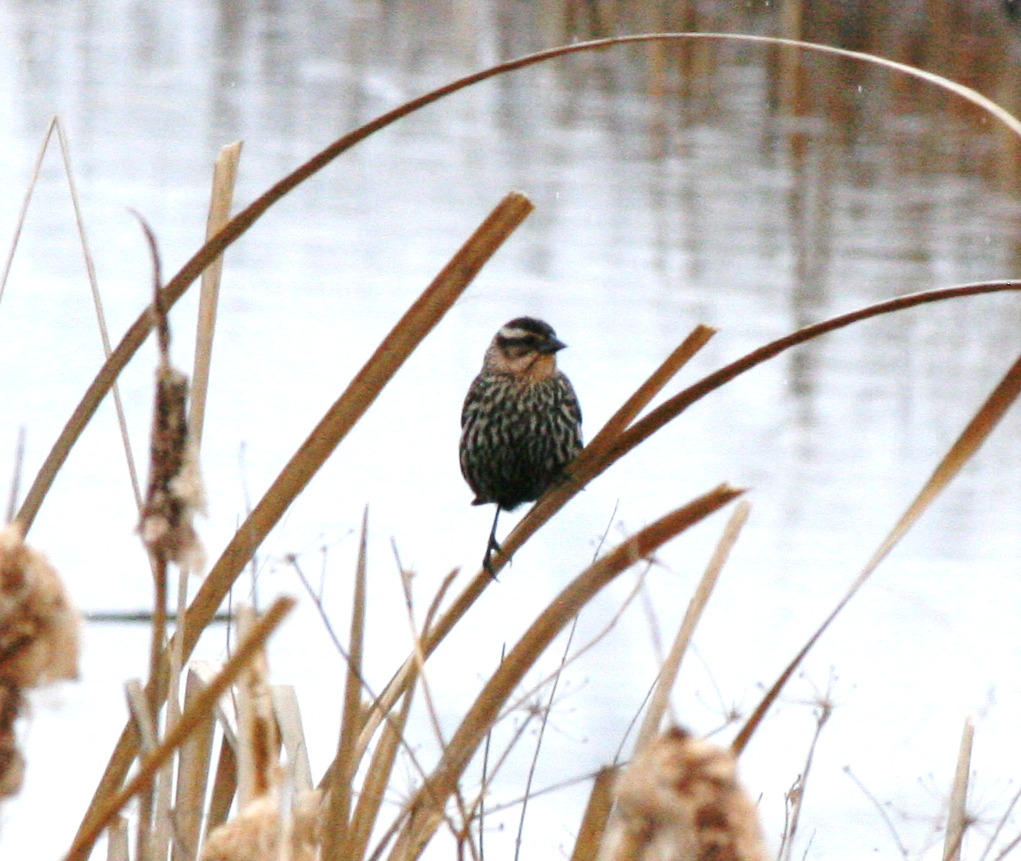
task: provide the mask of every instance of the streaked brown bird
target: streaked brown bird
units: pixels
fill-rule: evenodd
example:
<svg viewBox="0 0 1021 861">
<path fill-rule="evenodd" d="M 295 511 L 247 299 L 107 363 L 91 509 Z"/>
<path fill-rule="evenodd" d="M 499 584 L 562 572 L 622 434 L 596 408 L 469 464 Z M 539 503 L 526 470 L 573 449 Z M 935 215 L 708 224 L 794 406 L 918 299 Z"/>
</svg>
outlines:
<svg viewBox="0 0 1021 861">
<path fill-rule="evenodd" d="M 563 475 L 564 469 L 582 448 L 581 411 L 574 389 L 566 376 L 557 369 L 556 353 L 566 346 L 547 323 L 531 317 L 519 317 L 507 323 L 496 333 L 485 354 L 482 370 L 471 384 L 464 403 L 461 420 L 460 457 L 461 472 L 476 496 L 472 505 L 496 503 L 496 510 L 483 565 L 492 574 L 491 552 L 502 552 L 495 536 L 500 510 L 512 511 L 524 502 L 533 501 Z"/>
</svg>

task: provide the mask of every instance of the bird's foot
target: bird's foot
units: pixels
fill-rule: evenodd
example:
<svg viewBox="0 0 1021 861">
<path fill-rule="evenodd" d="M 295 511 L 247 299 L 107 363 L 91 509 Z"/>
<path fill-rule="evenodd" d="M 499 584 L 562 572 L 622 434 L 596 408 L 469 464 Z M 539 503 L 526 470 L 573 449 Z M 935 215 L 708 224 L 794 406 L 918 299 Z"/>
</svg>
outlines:
<svg viewBox="0 0 1021 861">
<path fill-rule="evenodd" d="M 489 542 L 483 562 L 483 567 L 493 580 L 497 579 L 495 570 L 492 563 L 492 555 L 494 551 L 503 557 L 504 553 L 501 545 L 495 538 L 491 536 Z"/>
</svg>

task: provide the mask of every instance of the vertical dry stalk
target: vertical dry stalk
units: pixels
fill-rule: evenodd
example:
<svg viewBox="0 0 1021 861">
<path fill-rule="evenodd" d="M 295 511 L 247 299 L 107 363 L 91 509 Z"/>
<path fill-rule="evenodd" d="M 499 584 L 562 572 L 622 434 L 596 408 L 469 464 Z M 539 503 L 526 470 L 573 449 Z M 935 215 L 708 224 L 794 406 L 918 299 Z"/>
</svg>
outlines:
<svg viewBox="0 0 1021 861">
<path fill-rule="evenodd" d="M 349 652 L 341 730 L 331 779 L 328 785 L 329 801 L 324 830 L 323 861 L 339 861 L 350 857 L 351 815 L 354 777 L 357 769 L 356 742 L 363 718 L 361 700 L 362 670 L 366 606 L 367 546 L 368 507 L 363 515 L 355 579 L 349 645 Z"/>
<path fill-rule="evenodd" d="M 530 201 L 521 193 L 511 193 L 501 201 L 403 316 L 294 455 L 238 531 L 203 582 L 175 636 L 182 638 L 182 656 L 185 661 L 256 548 L 426 335 L 431 331 L 494 253 L 534 208 Z M 121 734 L 78 833 L 81 839 L 99 810 L 122 783 L 137 751 L 137 741 L 127 727 Z M 166 685 L 158 677 L 152 680 L 146 694 L 156 703 L 166 696 Z M 30 493 L 22 511 L 33 511 L 49 479 L 41 477 L 36 494 Z M 62 459 L 65 453 L 53 456 Z"/>
<path fill-rule="evenodd" d="M 22 786 L 25 772 L 25 763 L 23 755 L 17 746 L 17 742 L 14 724 L 20 713 L 23 705 L 23 694 L 20 686 L 6 679 L 0 679 L 0 799 L 18 794 Z"/>
<path fill-rule="evenodd" d="M 596 776 L 571 857 L 571 861 L 593 861 L 596 857 L 612 807 L 613 798 L 612 791 L 617 778 L 618 768 L 614 766 L 602 769 Z"/>
<path fill-rule="evenodd" d="M 963 841 L 968 824 L 968 819 L 966 807 L 974 732 L 974 720 L 969 716 L 966 720 L 963 728 L 948 814 L 943 857 L 943 861 L 960 861 Z"/>
<path fill-rule="evenodd" d="M 616 806 L 599 861 L 766 861 L 767 856 L 755 804 L 738 782 L 736 757 L 729 751 L 694 737 L 682 729 L 674 728 L 661 736 L 636 758 L 620 776 L 615 790 Z"/>
<path fill-rule="evenodd" d="M 318 790 L 298 793 L 291 808 L 291 794 L 283 784 L 283 771 L 279 762 L 280 736 L 276 720 L 265 652 L 259 650 L 242 673 L 238 684 L 239 718 L 239 814 L 212 831 L 199 856 L 202 861 L 318 861 L 321 836 L 320 817 L 322 795 Z M 240 614 L 241 637 L 254 623 L 255 614 L 249 607 L 242 607 Z"/>
<path fill-rule="evenodd" d="M 735 753 L 740 754 L 789 679 L 813 646 L 887 556 L 980 447 L 1021 393 L 1021 355 L 1019 355 L 997 386 L 976 413 L 935 469 L 930 477 L 833 610 L 784 670 L 748 719 L 731 744 Z"/>
<path fill-rule="evenodd" d="M 659 731 L 680 666 L 681 662 L 721 571 L 749 515 L 751 505 L 745 500 L 740 500 L 736 506 L 695 593 L 690 602 L 669 654 L 663 664 L 638 737 L 636 750 L 641 751 L 650 743 Z"/>
<path fill-rule="evenodd" d="M 189 421 L 196 448 L 200 448 L 211 364 L 213 335 L 215 331 L 219 292 L 224 257 L 220 255 L 213 260 L 202 274 L 193 376 L 194 387 L 190 409 Z M 222 148 L 214 166 L 213 186 L 207 223 L 206 237 L 207 241 L 217 234 L 229 220 L 242 144 L 238 141 Z"/>
<path fill-rule="evenodd" d="M 151 783 L 153 777 L 175 750 L 185 742 L 193 732 L 204 724 L 216 706 L 218 699 L 234 681 L 295 604 L 295 599 L 280 596 L 263 617 L 256 622 L 248 636 L 240 642 L 236 651 L 217 676 L 195 698 L 194 702 L 182 713 L 180 721 L 169 731 L 154 751 L 143 758 L 136 773 L 121 790 L 90 810 L 64 861 L 84 861 L 89 855 L 96 839 L 129 801 Z"/>
<path fill-rule="evenodd" d="M 281 775 L 278 759 L 280 737 L 274 713 L 267 658 L 264 650 L 259 650 L 241 674 L 237 688 L 238 701 L 239 755 L 239 802 L 242 808 L 261 796 L 275 795 L 280 787 Z M 248 607 L 242 607 L 239 616 L 239 637 L 243 639 L 254 623 L 256 614 Z"/>
<path fill-rule="evenodd" d="M 458 781 L 507 700 L 524 675 L 553 640 L 584 606 L 611 581 L 637 561 L 652 554 L 663 544 L 733 500 L 743 492 L 724 485 L 667 514 L 618 546 L 576 577 L 544 610 L 508 654 L 478 696 L 445 749 L 441 761 L 409 804 L 407 821 L 390 855 L 391 861 L 405 861 L 419 857 L 441 822 L 446 802 L 456 790 Z"/>
<path fill-rule="evenodd" d="M 154 235 L 144 220 L 136 212 L 150 249 L 153 266 L 153 313 L 158 337 L 159 353 L 150 446 L 150 464 L 148 488 L 141 512 L 139 531 L 150 557 L 154 580 L 154 606 L 150 652 L 150 680 L 161 687 L 166 683 L 160 676 L 166 669 L 164 654 L 167 620 L 168 564 L 175 561 L 182 570 L 182 575 L 201 566 L 201 548 L 192 524 L 193 513 L 205 504 L 197 466 L 197 458 L 189 440 L 187 416 L 188 378 L 169 363 L 170 329 L 161 296 L 160 258 Z M 157 784 L 146 788 L 141 805 L 143 812 L 152 808 L 151 792 L 158 788 L 156 827 L 150 844 L 148 815 L 142 817 L 138 837 L 139 859 L 165 856 L 170 832 L 169 814 L 172 770 L 168 765 Z M 158 703 L 151 702 L 153 716 L 158 721 Z M 176 705 L 167 713 L 176 715 Z"/>
</svg>

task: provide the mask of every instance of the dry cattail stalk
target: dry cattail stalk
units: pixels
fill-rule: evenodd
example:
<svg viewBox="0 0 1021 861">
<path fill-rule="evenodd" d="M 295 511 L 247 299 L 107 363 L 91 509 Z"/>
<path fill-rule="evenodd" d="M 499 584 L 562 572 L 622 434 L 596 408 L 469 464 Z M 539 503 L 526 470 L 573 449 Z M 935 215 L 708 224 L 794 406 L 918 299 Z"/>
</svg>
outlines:
<svg viewBox="0 0 1021 861">
<path fill-rule="evenodd" d="M 674 728 L 663 734 L 635 759 L 621 775 L 615 788 L 616 810 L 601 857 L 615 861 L 638 859 L 642 861 L 765 861 L 767 856 L 755 806 L 738 782 L 735 757 L 731 752 L 691 735 L 682 729 Z"/>
<path fill-rule="evenodd" d="M 23 689 L 78 676 L 80 619 L 69 600 L 59 576 L 43 554 L 24 544 L 22 527 L 16 522 L 0 527 L 0 797 L 16 794 L 21 788 L 25 761 L 17 748 L 14 725 L 23 705 Z"/>
<path fill-rule="evenodd" d="M 240 750 L 239 763 L 239 804 L 244 806 L 259 797 L 276 795 L 282 780 L 282 771 L 279 761 L 281 739 L 275 713 L 267 659 L 265 650 L 259 650 L 241 673 L 237 687 Z M 250 607 L 242 607 L 239 611 L 239 634 L 244 637 L 254 621 L 255 615 Z"/>
<path fill-rule="evenodd" d="M 200 861 L 276 861 L 283 856 L 278 852 L 283 824 L 280 820 L 280 800 L 275 794 L 260 797 L 249 803 L 236 817 L 214 830 L 204 845 L 199 857 Z M 318 861 L 321 838 L 321 821 L 320 816 L 322 793 L 316 789 L 297 795 L 291 813 L 289 849 L 291 861 Z"/>
<path fill-rule="evenodd" d="M 159 255 L 154 236 L 145 221 L 140 218 L 153 257 L 154 273 L 154 300 L 152 306 L 158 338 L 160 358 L 157 373 L 154 413 L 151 435 L 149 484 L 138 529 L 147 548 L 156 559 L 176 562 L 183 570 L 197 572 L 202 568 L 204 554 L 191 520 L 195 513 L 204 511 L 205 500 L 197 454 L 188 431 L 187 406 L 189 383 L 186 375 L 172 366 L 169 357 L 170 331 L 160 292 L 161 282 Z"/>
</svg>

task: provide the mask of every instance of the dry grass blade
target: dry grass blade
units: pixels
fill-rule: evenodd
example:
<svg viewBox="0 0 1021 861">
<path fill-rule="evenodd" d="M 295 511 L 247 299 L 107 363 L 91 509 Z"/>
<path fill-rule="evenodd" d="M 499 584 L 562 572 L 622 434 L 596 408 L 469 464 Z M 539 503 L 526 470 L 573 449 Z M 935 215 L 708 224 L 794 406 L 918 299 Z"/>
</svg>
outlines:
<svg viewBox="0 0 1021 861">
<path fill-rule="evenodd" d="M 244 670 L 279 624 L 296 603 L 291 597 L 279 597 L 262 618 L 254 624 L 248 636 L 240 642 L 235 652 L 220 672 L 195 699 L 191 706 L 183 712 L 180 720 L 153 752 L 143 758 L 135 775 L 120 792 L 104 800 L 102 804 L 91 809 L 64 861 L 86 861 L 96 839 L 134 795 L 151 782 L 155 774 L 167 759 L 192 733 L 206 721 L 216 705 L 218 699 Z"/>
<path fill-rule="evenodd" d="M 56 132 L 76 222 L 105 356 L 109 358 L 111 350 L 105 315 L 102 306 L 94 264 L 87 240 L 81 208 L 70 157 L 70 149 L 59 116 L 53 116 L 49 122 L 41 144 L 21 208 L 0 281 L 0 301 L 2 299 L 31 201 L 40 173 L 43 160 L 51 139 Z M 129 475 L 136 502 L 136 507 L 141 507 L 141 492 L 127 429 L 119 388 L 114 383 L 113 392 L 116 413 L 124 447 Z M 6 520 L 13 519 L 13 512 Z"/>
<path fill-rule="evenodd" d="M 614 462 L 672 420 L 697 401 L 744 373 L 794 347 L 831 332 L 865 320 L 935 302 L 999 292 L 1021 290 L 1021 281 L 995 281 L 968 284 L 910 294 L 870 305 L 805 327 L 759 348 L 704 378 L 694 385 L 672 397 L 621 433 L 606 454 L 608 463 Z"/>
<path fill-rule="evenodd" d="M 53 116 L 49 122 L 40 147 L 16 223 L 13 237 L 5 261 L 4 269 L 0 278 L 0 303 L 3 297 L 15 254 L 17 250 L 31 200 L 40 175 L 42 163 L 51 138 L 59 122 L 59 117 Z"/>
<path fill-rule="evenodd" d="M 196 448 L 200 447 L 203 428 L 216 320 L 223 259 L 222 255 L 215 258 L 202 274 L 194 366 L 192 377 L 193 382 L 189 418 L 189 426 L 194 437 Z M 214 166 L 213 188 L 211 196 L 206 235 L 207 241 L 221 230 L 229 220 L 242 145 L 239 141 L 222 148 Z"/>
<path fill-rule="evenodd" d="M 967 426 L 853 583 L 848 591 L 775 682 L 736 737 L 732 745 L 735 753 L 740 754 L 761 722 L 766 712 L 808 652 L 883 560 L 981 445 L 1021 392 L 1021 356 L 1019 356 L 998 385 Z"/>
<path fill-rule="evenodd" d="M 595 861 L 613 802 L 612 790 L 619 771 L 617 766 L 601 769 L 596 776 L 571 857 L 570 861 Z"/>
<path fill-rule="evenodd" d="M 19 427 L 15 453 L 13 461 L 11 482 L 9 491 L 7 508 L 4 522 L 9 523 L 14 520 L 18 497 L 20 493 L 20 485 L 24 462 L 26 433 L 24 425 Z"/>
<path fill-rule="evenodd" d="M 634 419 L 676 374 L 716 333 L 716 329 L 699 324 L 656 370 L 617 411 L 592 440 L 573 466 L 577 470 L 579 462 L 583 463 L 582 456 L 599 460 L 598 456 L 609 442 L 614 439 L 629 426 Z"/>
<path fill-rule="evenodd" d="M 68 183 L 76 225 L 82 250 L 105 357 L 109 358 L 112 350 L 94 264 L 89 247 L 79 198 L 70 156 L 70 148 L 63 127 L 58 118 L 54 118 L 54 123 L 64 165 L 64 170 Z M 129 476 L 136 503 L 136 508 L 140 509 L 142 504 L 141 491 L 119 388 L 115 381 L 112 387 L 115 410 L 122 439 Z"/>
<path fill-rule="evenodd" d="M 716 330 L 699 325 L 689 335 L 610 419 L 579 455 L 571 467 L 571 480 L 550 489 L 503 542 L 504 553 L 492 557 L 493 572 L 499 572 L 516 550 L 576 493 L 601 470 L 594 467 L 602 459 L 591 456 L 590 452 L 604 450 L 613 440 L 617 429 L 626 427 L 676 373 L 714 334 Z M 493 579 L 491 572 L 483 570 L 478 573 L 435 624 L 424 630 L 420 643 L 421 654 L 427 658 L 470 608 Z M 413 655 L 406 661 L 387 685 L 369 719 L 360 743 L 364 748 L 387 712 L 401 695 L 415 668 Z M 550 497 L 556 501 L 544 503 Z"/>
<path fill-rule="evenodd" d="M 968 716 L 963 728 L 948 813 L 943 856 L 943 861 L 960 861 L 963 840 L 968 824 L 968 817 L 966 809 L 974 729 L 974 721 Z"/>
<path fill-rule="evenodd" d="M 128 821 L 124 818 L 117 815 L 108 830 L 108 838 L 107 861 L 130 861 L 128 827 Z"/>
<path fill-rule="evenodd" d="M 186 661 L 204 628 L 209 624 L 236 579 L 259 544 L 408 357 L 462 293 L 488 259 L 534 208 L 525 196 L 512 192 L 499 204 L 404 315 L 294 455 L 232 539 L 200 587 L 175 637 L 183 637 L 182 656 Z M 131 731 L 123 731 L 95 794 L 85 821 L 92 817 L 96 805 L 119 787 L 136 752 L 136 741 Z M 165 697 L 165 686 L 147 692 L 152 703 Z"/>
<path fill-rule="evenodd" d="M 362 665 L 366 603 L 366 564 L 368 507 L 363 516 L 355 580 L 348 661 L 342 722 L 336 757 L 332 769 L 332 778 L 328 786 L 329 802 L 324 822 L 322 854 L 323 861 L 338 861 L 352 856 L 348 852 L 352 786 L 357 767 L 356 744 L 362 721 L 361 696 Z"/>
<path fill-rule="evenodd" d="M 165 288 L 167 307 L 171 307 L 198 276 L 277 201 L 349 149 L 379 130 L 416 111 L 462 89 L 496 76 L 571 54 L 630 44 L 691 40 L 730 41 L 789 47 L 843 57 L 888 68 L 933 84 L 970 101 L 1021 137 L 1021 123 L 989 99 L 976 91 L 935 74 L 869 54 L 793 40 L 765 36 L 713 33 L 659 33 L 628 36 L 583 42 L 539 52 L 499 64 L 445 85 L 408 102 L 340 138 L 273 186 L 230 221 L 190 259 Z M 19 516 L 28 531 L 43 499 L 77 439 L 123 368 L 150 332 L 151 322 L 143 314 L 129 330 L 88 389 L 58 438 L 31 488 Z"/>
<path fill-rule="evenodd" d="M 281 740 L 274 710 L 268 660 L 264 649 L 259 649 L 242 672 L 234 689 L 238 715 L 238 777 L 238 799 L 241 810 L 257 799 L 278 794 L 281 782 L 279 755 Z M 256 611 L 248 605 L 241 605 L 238 614 L 239 639 L 247 639 L 258 618 Z"/>
<path fill-rule="evenodd" d="M 679 630 L 669 653 L 663 664 L 636 743 L 636 753 L 643 751 L 659 734 L 663 719 L 681 662 L 722 569 L 749 515 L 750 505 L 746 500 L 742 500 L 736 505 L 704 574 L 690 602 Z"/>
<path fill-rule="evenodd" d="M 447 746 L 435 771 L 417 793 L 409 806 L 410 816 L 389 858 L 407 861 L 418 857 L 442 820 L 443 811 L 461 776 L 503 705 L 525 674 L 552 641 L 589 600 L 617 576 L 637 561 L 648 556 L 664 543 L 734 499 L 742 492 L 724 485 L 670 513 L 644 529 L 593 564 L 569 584 L 539 616 L 509 653 L 480 693 Z"/>
<path fill-rule="evenodd" d="M 173 861 L 192 861 L 197 855 L 203 811 L 202 807 L 206 792 L 215 730 L 215 719 L 210 713 L 198 725 L 196 730 L 182 747 L 179 755 L 174 810 L 175 838 L 172 857 Z M 204 679 L 194 667 L 189 667 L 185 689 L 184 709 L 188 709 L 205 686 Z"/>
<path fill-rule="evenodd" d="M 272 690 L 274 710 L 278 724 L 288 767 L 285 784 L 289 781 L 295 792 L 299 794 L 313 789 L 311 770 L 299 703 L 295 689 L 292 685 L 273 685 Z"/>
<path fill-rule="evenodd" d="M 387 720 L 366 772 L 352 820 L 348 845 L 351 859 L 365 859 L 369 841 L 380 811 L 396 759 L 397 752 L 403 743 L 403 733 L 406 726 L 415 691 L 416 675 L 411 681 L 404 695 L 400 709 L 395 716 L 393 709 L 387 715 Z"/>
<path fill-rule="evenodd" d="M 572 469 L 571 480 L 555 486 L 540 498 L 502 543 L 505 553 L 494 557 L 493 567 L 498 573 L 507 559 L 552 517 L 587 483 L 697 401 L 736 377 L 793 347 L 822 335 L 870 318 L 934 302 L 999 292 L 1021 290 L 1021 281 L 996 281 L 975 283 L 911 294 L 871 305 L 812 325 L 765 345 L 717 371 L 660 405 L 643 418 L 636 421 L 614 439 L 605 436 L 598 459 L 588 453 L 593 442 L 580 454 Z M 427 657 L 472 606 L 493 579 L 488 571 L 479 571 L 422 641 L 422 649 Z M 395 674 L 379 697 L 380 707 L 372 713 L 363 734 L 363 743 L 378 727 L 383 715 L 400 697 L 411 675 L 414 662 L 410 657 Z M 658 371 L 649 380 L 657 379 Z M 688 341 L 697 335 L 693 332 Z"/>
</svg>

